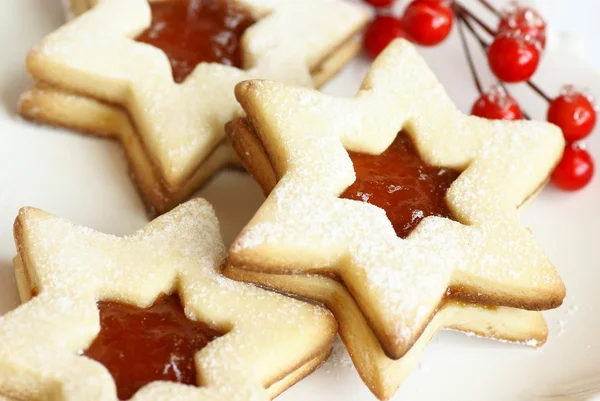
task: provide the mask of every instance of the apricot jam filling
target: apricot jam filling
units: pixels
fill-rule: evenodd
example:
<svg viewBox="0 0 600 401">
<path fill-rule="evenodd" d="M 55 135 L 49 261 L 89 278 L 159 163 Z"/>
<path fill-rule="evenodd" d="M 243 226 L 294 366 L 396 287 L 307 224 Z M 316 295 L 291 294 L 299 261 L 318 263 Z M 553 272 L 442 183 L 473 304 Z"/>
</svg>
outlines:
<svg viewBox="0 0 600 401">
<path fill-rule="evenodd" d="M 161 49 L 167 56 L 171 65 L 175 82 L 180 83 L 193 71 L 197 64 L 204 62 L 213 62 L 241 68 L 243 63 L 240 45 L 242 36 L 246 29 L 255 22 L 249 14 L 240 6 L 228 0 L 167 0 L 151 3 L 152 15 L 152 21 L 150 27 L 135 40 L 146 43 Z"/>
<path fill-rule="evenodd" d="M 108 369 L 115 382 L 119 399 L 128 400 L 142 387 L 154 381 L 170 381 L 193 385 L 197 385 L 194 355 L 214 339 L 222 335 L 202 322 L 189 320 L 184 313 L 179 297 L 175 295 L 162 295 L 148 308 L 140 308 L 132 305 L 110 301 L 101 301 L 97 303 L 100 314 L 100 332 L 89 348 L 83 354 L 101 363 Z"/>
<path fill-rule="evenodd" d="M 455 170 L 430 166 L 422 160 L 410 138 L 405 132 L 401 131 L 391 145 L 381 155 L 372 155 L 361 153 L 349 152 L 355 169 L 357 180 L 340 196 L 344 198 L 366 202 L 384 209 L 398 236 L 405 239 L 424 217 L 437 216 L 453 219 L 445 199 L 447 191 L 452 183 L 461 173 Z"/>
</svg>

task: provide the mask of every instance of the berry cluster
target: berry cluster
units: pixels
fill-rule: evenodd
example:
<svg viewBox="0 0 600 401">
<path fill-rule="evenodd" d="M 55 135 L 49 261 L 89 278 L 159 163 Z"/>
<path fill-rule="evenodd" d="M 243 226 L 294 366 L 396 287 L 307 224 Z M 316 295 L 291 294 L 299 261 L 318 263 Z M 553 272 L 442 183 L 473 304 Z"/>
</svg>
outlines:
<svg viewBox="0 0 600 401">
<path fill-rule="evenodd" d="M 498 11 L 486 0 L 478 0 L 488 9 L 500 17 L 495 31 L 455 0 L 413 0 L 408 3 L 400 17 L 392 16 L 391 7 L 397 0 L 364 0 L 376 8 L 376 16 L 365 32 L 364 45 L 367 54 L 374 59 L 395 38 L 404 38 L 422 46 L 434 46 L 444 41 L 449 35 L 457 19 L 462 40 L 480 96 L 473 105 L 471 113 L 476 116 L 492 119 L 517 120 L 530 117 L 523 112 L 516 99 L 509 94 L 505 84 L 524 82 L 549 103 L 547 120 L 561 128 L 567 143 L 563 157 L 550 178 L 555 185 L 564 190 L 577 190 L 583 188 L 591 181 L 594 171 L 594 163 L 591 156 L 579 142 L 593 131 L 596 121 L 596 112 L 593 99 L 583 92 L 575 90 L 571 85 L 566 85 L 555 99 L 550 98 L 530 80 L 538 68 L 546 42 L 546 21 L 532 8 L 513 5 L 502 13 Z M 483 90 L 476 73 L 464 34 L 464 27 L 472 33 L 486 52 L 489 66 L 499 83 L 487 91 Z M 487 44 L 472 24 L 476 24 L 494 38 Z"/>
</svg>

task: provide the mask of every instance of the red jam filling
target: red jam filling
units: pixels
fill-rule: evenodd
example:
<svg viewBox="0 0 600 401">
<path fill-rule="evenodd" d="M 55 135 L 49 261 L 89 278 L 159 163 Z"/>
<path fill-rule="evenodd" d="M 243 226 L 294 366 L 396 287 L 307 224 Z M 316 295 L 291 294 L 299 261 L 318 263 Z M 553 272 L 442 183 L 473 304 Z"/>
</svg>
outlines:
<svg viewBox="0 0 600 401">
<path fill-rule="evenodd" d="M 137 41 L 147 43 L 163 50 L 170 62 L 174 79 L 177 83 L 181 83 L 194 69 L 199 62 L 214 62 L 242 68 L 242 56 L 240 46 L 241 38 L 245 30 L 255 22 L 248 13 L 238 5 L 226 0 L 169 0 L 151 3 L 152 15 L 152 21 L 150 27 L 138 37 Z"/>
<path fill-rule="evenodd" d="M 405 239 L 423 218 L 430 216 L 437 216 L 452 218 L 450 211 L 445 200 L 447 190 L 460 173 L 454 170 L 429 166 L 422 160 L 408 135 L 401 131 L 395 140 L 386 151 L 379 155 L 370 155 L 361 153 L 349 152 L 355 168 L 357 179 L 340 197 L 367 202 L 384 209 L 398 236 Z"/>
<path fill-rule="evenodd" d="M 170 381 L 197 386 L 194 355 L 210 342 L 222 334 L 210 328 L 204 323 L 187 319 L 177 295 L 162 295 L 148 308 L 143 309 L 132 305 L 109 301 L 98 301 L 101 329 L 93 344 L 83 353 L 88 357 L 102 363 L 111 374 L 115 382 L 119 399 L 128 400 L 142 387 L 154 381 Z"/>
</svg>

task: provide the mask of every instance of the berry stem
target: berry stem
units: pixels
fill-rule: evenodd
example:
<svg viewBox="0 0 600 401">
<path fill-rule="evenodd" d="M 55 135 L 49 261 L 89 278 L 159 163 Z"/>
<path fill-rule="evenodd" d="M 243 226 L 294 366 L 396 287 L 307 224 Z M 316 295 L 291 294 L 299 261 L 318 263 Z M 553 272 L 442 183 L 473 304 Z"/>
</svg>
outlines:
<svg viewBox="0 0 600 401">
<path fill-rule="evenodd" d="M 551 102 L 552 100 L 546 93 L 541 90 L 542 89 L 530 80 L 529 80 L 525 82 L 530 88 L 540 96 L 546 100 L 547 102 Z"/>
<path fill-rule="evenodd" d="M 499 81 L 500 86 L 503 88 L 506 93 L 510 96 L 510 93 L 504 82 Z M 521 110 L 521 112 L 523 119 L 527 120 L 531 120 L 531 117 L 523 110 Z"/>
<path fill-rule="evenodd" d="M 479 0 L 480 3 L 486 8 L 497 16 L 501 16 L 501 12 L 492 5 L 489 1 L 485 0 Z"/>
<path fill-rule="evenodd" d="M 494 36 L 496 35 L 496 32 L 478 17 L 470 11 L 458 3 L 455 3 L 457 9 L 462 13 L 470 18 L 489 34 L 489 35 Z"/>
<path fill-rule="evenodd" d="M 489 46 L 489 44 L 483 40 L 483 39 L 477 32 L 475 28 L 472 24 L 467 17 L 468 14 L 464 12 L 465 8 L 461 8 L 457 13 L 457 16 L 458 14 L 460 20 L 464 22 L 464 23 L 467 28 L 476 39 L 479 43 L 485 52 Z"/>
<path fill-rule="evenodd" d="M 468 43 L 466 36 L 464 27 L 465 25 L 465 20 L 463 16 L 460 12 L 456 12 L 459 24 L 459 32 L 462 44 L 469 66 L 475 85 L 480 95 L 483 94 L 483 88 L 480 81 Z"/>
</svg>

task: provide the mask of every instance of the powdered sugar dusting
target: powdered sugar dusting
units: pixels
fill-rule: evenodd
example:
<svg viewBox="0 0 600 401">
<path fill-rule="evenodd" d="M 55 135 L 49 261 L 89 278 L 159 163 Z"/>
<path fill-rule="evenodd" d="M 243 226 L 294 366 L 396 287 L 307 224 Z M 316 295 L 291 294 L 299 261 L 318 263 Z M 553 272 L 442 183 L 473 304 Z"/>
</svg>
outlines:
<svg viewBox="0 0 600 401">
<path fill-rule="evenodd" d="M 556 322 L 558 329 L 556 333 L 558 337 L 562 336 L 568 328 L 569 321 L 571 320 L 573 315 L 579 312 L 579 306 L 575 302 L 574 297 L 569 297 L 565 303 L 562 309 L 562 314 L 560 318 Z"/>
<path fill-rule="evenodd" d="M 449 285 L 477 286 L 476 296 L 504 299 L 522 296 L 521 302 L 561 298 L 563 285 L 550 261 L 528 230 L 521 226 L 515 209 L 539 187 L 562 152 L 563 140 L 560 131 L 550 124 L 538 122 L 500 122 L 465 116 L 457 110 L 439 83 L 412 46 L 404 41 L 396 41 L 376 61 L 355 99 L 334 98 L 317 92 L 270 82 L 254 82 L 248 86 L 245 102 L 251 104 L 252 121 L 262 121 L 268 129 L 258 128 L 282 178 L 265 203 L 233 245 L 232 252 L 241 264 L 311 271 L 336 268 L 371 319 L 381 325 L 386 337 L 394 339 L 396 349 L 401 353 L 427 323 L 439 304 Z M 383 210 L 365 203 L 336 198 L 356 179 L 347 150 L 378 154 L 384 151 L 403 127 L 408 131 L 423 159 L 434 165 L 465 170 L 448 191 L 448 204 L 459 223 L 436 217 L 425 218 L 407 240 L 397 238 Z"/>
<path fill-rule="evenodd" d="M 78 355 L 93 341 L 99 329 L 99 319 L 95 301 L 109 299 L 145 307 L 150 305 L 160 293 L 178 292 L 188 318 L 202 321 L 226 333 L 198 353 L 197 362 L 205 388 L 201 389 L 170 383 L 155 383 L 138 393 L 135 399 L 154 400 L 164 399 L 193 400 L 268 399 L 261 384 L 289 371 L 313 355 L 324 351 L 332 339 L 336 325 L 325 309 L 224 278 L 218 271 L 227 254 L 219 234 L 218 222 L 211 206 L 205 200 L 193 200 L 158 218 L 133 235 L 120 237 L 99 233 L 31 208 L 23 209 L 18 220 L 19 263 L 24 265 L 31 286 L 41 292 L 30 301 L 0 319 L 0 392 L 16 397 L 48 399 L 50 390 L 44 384 L 49 377 L 61 384 L 64 399 L 116 400 L 112 378 L 102 366 Z"/>
<path fill-rule="evenodd" d="M 328 373 L 332 373 L 336 375 L 340 375 L 343 371 L 353 369 L 352 361 L 344 345 L 339 337 L 337 337 L 333 344 L 331 354 L 327 361 L 323 365 L 321 369 Z"/>
<path fill-rule="evenodd" d="M 53 66 L 52 71 L 43 72 L 53 76 L 35 78 L 51 81 L 61 87 L 79 93 L 85 93 L 100 100 L 123 105 L 130 113 L 154 162 L 158 165 L 165 181 L 171 186 L 179 186 L 184 179 L 188 178 L 224 137 L 223 124 L 243 113 L 234 97 L 234 87 L 239 81 L 255 78 L 267 78 L 307 86 L 312 86 L 310 71 L 366 22 L 368 15 L 361 7 L 339 0 L 276 0 L 238 0 L 241 4 L 260 20 L 245 32 L 242 42 L 245 66 L 243 70 L 213 63 L 200 63 L 183 84 L 174 84 L 169 63 L 163 52 L 151 46 L 130 40 L 150 25 L 150 9 L 147 0 L 100 0 L 97 6 L 45 38 L 30 55 L 30 63 Z M 72 78 L 75 73 L 79 77 L 75 84 Z"/>
</svg>

